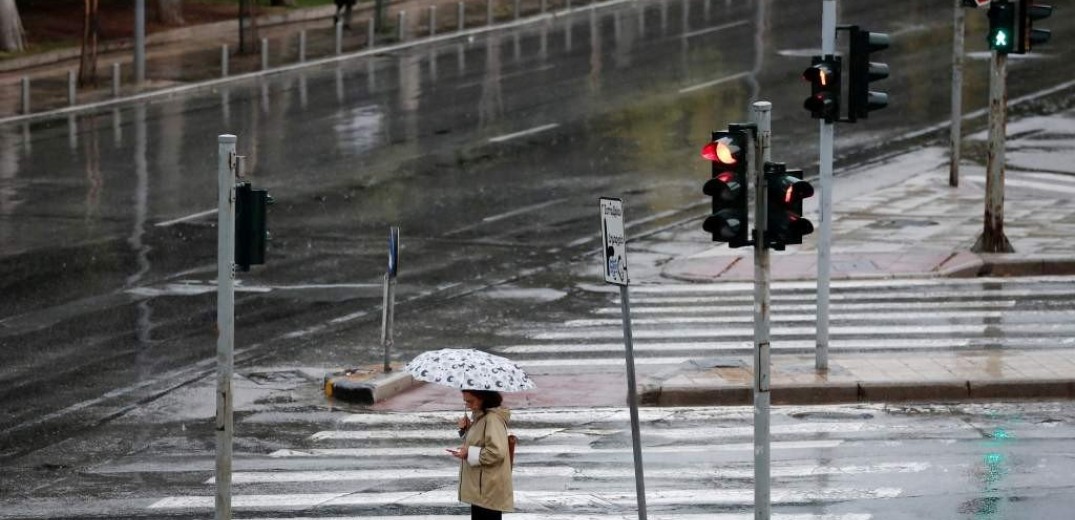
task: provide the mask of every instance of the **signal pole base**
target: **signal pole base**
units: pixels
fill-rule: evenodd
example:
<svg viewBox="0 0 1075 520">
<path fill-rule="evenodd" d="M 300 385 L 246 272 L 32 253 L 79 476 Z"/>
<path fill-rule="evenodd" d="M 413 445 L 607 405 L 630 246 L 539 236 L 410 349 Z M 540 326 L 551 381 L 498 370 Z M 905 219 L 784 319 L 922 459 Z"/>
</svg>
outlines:
<svg viewBox="0 0 1075 520">
<path fill-rule="evenodd" d="M 979 236 L 971 251 L 977 253 L 1015 253 L 1014 249 L 1005 235 L 1002 232 L 998 234 L 992 234 L 984 233 Z"/>
</svg>

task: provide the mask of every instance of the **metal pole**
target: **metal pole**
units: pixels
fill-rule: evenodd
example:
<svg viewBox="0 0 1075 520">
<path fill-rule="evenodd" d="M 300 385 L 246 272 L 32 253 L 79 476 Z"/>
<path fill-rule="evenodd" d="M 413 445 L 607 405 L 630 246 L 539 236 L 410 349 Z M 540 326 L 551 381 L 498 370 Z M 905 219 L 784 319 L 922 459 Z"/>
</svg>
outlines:
<svg viewBox="0 0 1075 520">
<path fill-rule="evenodd" d="M 755 490 L 754 499 L 756 520 L 769 520 L 771 503 L 770 480 L 770 273 L 770 255 L 765 243 L 767 204 L 767 189 L 762 165 L 770 159 L 771 125 L 771 102 L 760 101 L 753 104 L 755 122 L 757 126 L 754 167 L 755 191 L 755 266 L 754 389 L 754 442 Z"/>
<path fill-rule="evenodd" d="M 544 14 L 546 12 L 547 8 L 547 0 L 540 0 L 540 6 L 539 10 L 540 14 Z"/>
<path fill-rule="evenodd" d="M 383 298 L 382 321 L 383 370 L 387 373 L 391 371 L 390 362 L 390 352 L 394 342 L 393 334 L 394 332 L 394 296 L 395 280 L 386 272 L 383 279 Z"/>
<path fill-rule="evenodd" d="M 953 47 L 951 105 L 950 152 L 950 168 L 949 183 L 951 187 L 958 187 L 959 165 L 961 158 L 961 128 L 962 106 L 962 88 L 964 65 L 965 17 L 964 9 L 962 5 L 963 0 L 954 0 Z"/>
<path fill-rule="evenodd" d="M 135 4 L 134 53 L 134 67 L 135 83 L 140 86 L 144 83 L 145 79 L 146 39 L 146 15 L 145 0 L 136 0 Z"/>
<path fill-rule="evenodd" d="M 335 54 L 338 55 L 342 54 L 342 33 L 343 27 L 341 22 L 337 22 L 335 26 Z"/>
<path fill-rule="evenodd" d="M 830 273 L 832 225 L 833 160 L 834 152 L 834 136 L 835 124 L 819 120 L 819 172 L 821 191 L 819 203 L 819 219 L 820 233 L 818 247 L 818 268 L 816 304 L 817 308 L 815 367 L 818 371 L 828 371 Z M 822 33 L 822 55 L 831 55 L 835 53 L 836 12 L 837 8 L 836 0 L 825 0 L 823 4 Z"/>
<path fill-rule="evenodd" d="M 388 265 L 384 277 L 384 296 L 382 314 L 382 342 L 384 354 L 383 367 L 385 373 L 391 372 L 390 359 L 390 352 L 394 342 L 394 298 L 396 282 L 398 271 L 398 259 L 399 227 L 393 226 L 389 228 L 388 247 Z"/>
<path fill-rule="evenodd" d="M 229 50 L 227 44 L 223 44 L 221 48 L 221 77 L 227 77 L 229 74 Z"/>
<path fill-rule="evenodd" d="M 1003 221 L 1005 162 L 1006 106 L 1007 97 L 1006 80 L 1006 69 L 1007 55 L 993 50 L 992 55 L 990 86 L 989 138 L 987 154 L 986 197 L 983 232 L 971 250 L 975 252 L 1000 253 L 1014 251 L 1003 230 Z"/>
<path fill-rule="evenodd" d="M 72 106 L 76 105 L 77 101 L 77 78 L 76 71 L 70 69 L 67 76 L 68 98 L 69 105 Z"/>
<path fill-rule="evenodd" d="M 119 62 L 113 63 L 112 70 L 112 93 L 113 97 L 119 97 L 121 88 L 121 76 L 120 72 L 121 70 L 121 66 Z"/>
<path fill-rule="evenodd" d="M 487 25 L 492 25 L 494 20 L 493 7 L 493 0 L 486 0 L 487 21 Z"/>
<path fill-rule="evenodd" d="M 638 520 L 647 520 L 647 513 L 641 445 L 634 358 L 633 351 L 633 342 L 628 291 L 628 285 L 620 285 L 621 307 L 625 344 L 628 397 L 632 434 L 633 454 L 635 470 L 636 490 L 638 509 Z"/>
<path fill-rule="evenodd" d="M 428 18 L 429 22 L 429 36 L 434 36 L 436 33 L 436 6 L 432 4 L 429 8 L 429 13 Z"/>
<path fill-rule="evenodd" d="M 235 206 L 235 153 L 237 136 L 228 134 L 218 136 L 218 229 L 217 355 L 216 430 L 216 483 L 215 520 L 231 520 L 231 508 L 233 410 L 232 377 L 234 357 L 234 281 L 235 269 L 234 262 L 235 234 L 234 224 Z"/>
<path fill-rule="evenodd" d="M 464 2 L 458 2 L 457 7 L 457 31 L 463 31 L 465 27 L 465 6 Z"/>
<path fill-rule="evenodd" d="M 306 60 L 307 34 L 305 30 L 301 30 L 299 34 L 299 62 L 305 62 Z"/>
<path fill-rule="evenodd" d="M 368 20 L 367 31 L 367 48 L 373 48 L 375 45 L 376 36 L 375 31 L 375 20 L 372 18 Z"/>
<path fill-rule="evenodd" d="M 30 114 L 31 109 L 30 102 L 30 78 L 27 76 L 23 76 L 21 80 L 21 98 L 22 114 Z"/>
<path fill-rule="evenodd" d="M 405 27 L 405 21 L 406 15 L 405 11 L 399 11 L 397 18 L 397 40 L 401 42 L 405 41 L 406 36 Z"/>
<path fill-rule="evenodd" d="M 268 38 L 262 38 L 260 48 L 261 46 L 261 70 L 266 70 L 269 68 L 268 43 Z"/>
<path fill-rule="evenodd" d="M 514 0 L 513 7 L 513 19 L 518 20 L 520 16 L 520 0 Z"/>
</svg>

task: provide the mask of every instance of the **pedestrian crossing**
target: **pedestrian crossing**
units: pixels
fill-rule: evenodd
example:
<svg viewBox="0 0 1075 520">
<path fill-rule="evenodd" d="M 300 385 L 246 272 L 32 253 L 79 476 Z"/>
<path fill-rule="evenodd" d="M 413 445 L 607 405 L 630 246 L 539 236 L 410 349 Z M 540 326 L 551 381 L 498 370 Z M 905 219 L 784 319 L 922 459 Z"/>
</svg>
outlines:
<svg viewBox="0 0 1075 520">
<path fill-rule="evenodd" d="M 244 518 L 378 518 L 398 520 L 468 518 L 467 509 L 457 501 L 458 462 L 444 454 L 444 448 L 459 443 L 454 424 L 460 412 L 340 414 L 337 419 L 293 441 L 295 445 L 258 456 L 237 452 L 232 482 L 232 509 Z M 853 510 L 855 504 L 891 500 L 904 496 L 903 488 L 885 482 L 892 476 L 923 475 L 938 469 L 925 457 L 909 459 L 866 456 L 872 446 L 894 446 L 893 436 L 916 435 L 942 446 L 954 439 L 978 439 L 977 431 L 965 422 L 938 423 L 923 431 L 908 424 L 889 424 L 871 420 L 880 407 L 794 407 L 774 417 L 771 433 L 773 518 L 785 520 L 870 520 L 873 513 Z M 634 519 L 637 507 L 628 410 L 623 408 L 517 410 L 511 421 L 512 430 L 520 439 L 514 472 L 517 512 L 509 518 Z M 745 408 L 639 409 L 643 441 L 649 517 L 675 520 L 751 518 L 754 490 L 752 411 Z M 208 459 L 201 473 L 210 475 L 170 496 L 158 497 L 144 504 L 146 513 L 172 516 L 203 515 L 214 509 L 214 481 Z M 845 459 L 833 455 L 849 445 L 856 454 Z M 817 512 L 841 503 L 840 513 Z M 801 417 L 823 411 L 818 421 Z M 306 463 L 312 459 L 324 462 L 320 468 Z"/>
<path fill-rule="evenodd" d="M 872 520 L 922 499 L 935 501 L 967 492 L 965 479 L 952 477 L 981 471 L 980 465 L 1000 457 L 1021 457 L 1013 438 L 1029 449 L 1039 449 L 1034 442 L 1068 442 L 1069 429 L 1044 429 L 1033 419 L 1009 426 L 1002 412 L 972 404 L 948 416 L 934 412 L 906 413 L 880 405 L 780 407 L 772 411 L 771 446 L 771 501 L 775 520 Z M 459 412 L 368 413 L 343 414 L 313 424 L 302 434 L 292 425 L 282 430 L 296 432 L 289 445 L 265 454 L 238 450 L 232 480 L 232 506 L 237 518 L 269 520 L 288 518 L 326 519 L 449 520 L 469 518 L 467 507 L 457 501 L 458 462 L 444 454 L 444 448 L 459 442 L 454 425 Z M 520 439 L 513 473 L 517 511 L 506 519 L 552 519 L 635 520 L 637 507 L 628 409 L 622 408 L 554 408 L 516 411 L 510 425 Z M 639 409 L 648 518 L 669 520 L 752 519 L 754 469 L 753 410 L 740 407 Z M 141 517 L 204 518 L 214 507 L 213 461 L 206 459 L 201 468 L 187 466 L 174 469 L 177 475 L 198 474 L 199 480 L 175 484 L 174 493 L 142 501 Z M 122 466 L 97 468 L 114 479 L 123 476 Z"/>
<path fill-rule="evenodd" d="M 829 349 L 835 352 L 947 351 L 974 349 L 1039 349 L 1075 347 L 1075 285 L 1066 277 L 1030 277 L 1022 278 L 839 280 L 831 283 L 829 315 Z M 631 324 L 636 366 L 679 365 L 690 360 L 721 355 L 747 355 L 753 350 L 754 324 L 754 287 L 752 283 L 717 283 L 709 284 L 650 284 L 631 287 Z M 623 367 L 623 314 L 616 289 L 597 285 L 581 287 L 601 303 L 590 309 L 589 315 L 554 323 L 529 323 L 507 333 L 526 340 L 506 343 L 493 349 L 528 369 L 549 372 L 577 370 L 581 367 Z M 816 347 L 816 281 L 773 282 L 771 291 L 770 336 L 774 353 L 812 353 Z"/>
<path fill-rule="evenodd" d="M 859 405 L 775 407 L 771 414 L 770 471 L 772 518 L 780 520 L 868 520 L 887 517 L 923 500 L 935 505 L 973 491 L 975 483 L 951 476 L 975 475 L 1006 459 L 1025 460 L 1044 450 L 1064 450 L 1073 435 L 1053 405 L 1041 405 L 1045 415 L 1024 404 L 1009 408 L 968 404 L 949 410 L 930 406 L 917 411 L 881 405 Z M 457 501 L 458 462 L 443 451 L 459 442 L 454 423 L 461 412 L 449 411 L 290 413 L 237 416 L 231 491 L 235 519 L 316 519 L 453 520 L 469 518 L 467 506 Z M 637 507 L 629 409 L 619 407 L 522 409 L 514 412 L 510 428 L 520 437 L 513 474 L 517 511 L 505 519 L 552 519 L 635 520 Z M 639 409 L 648 518 L 668 520 L 751 519 L 754 496 L 753 409 L 741 407 L 684 407 Z M 120 518 L 206 518 L 214 511 L 216 486 L 213 453 L 177 446 L 158 454 L 135 453 L 86 470 L 83 478 L 104 484 L 81 493 L 78 505 L 62 499 L 6 504 L 0 518 L 85 518 L 103 511 Z M 1025 486 L 1040 492 L 1037 482 L 1021 477 L 995 485 Z M 1069 472 L 1067 464 L 1036 464 L 1034 471 Z"/>
</svg>

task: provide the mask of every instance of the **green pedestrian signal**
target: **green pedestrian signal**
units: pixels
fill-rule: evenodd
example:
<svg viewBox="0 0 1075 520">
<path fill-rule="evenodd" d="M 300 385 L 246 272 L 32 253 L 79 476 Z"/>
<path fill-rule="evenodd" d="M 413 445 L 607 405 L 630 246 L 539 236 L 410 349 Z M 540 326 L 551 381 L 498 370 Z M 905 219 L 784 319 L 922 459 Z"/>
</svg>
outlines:
<svg viewBox="0 0 1075 520">
<path fill-rule="evenodd" d="M 990 3 L 988 14 L 989 28 L 987 42 L 990 49 L 1005 54 L 1017 51 L 1015 34 L 1016 28 L 1016 5 L 1006 0 L 995 0 Z"/>
</svg>

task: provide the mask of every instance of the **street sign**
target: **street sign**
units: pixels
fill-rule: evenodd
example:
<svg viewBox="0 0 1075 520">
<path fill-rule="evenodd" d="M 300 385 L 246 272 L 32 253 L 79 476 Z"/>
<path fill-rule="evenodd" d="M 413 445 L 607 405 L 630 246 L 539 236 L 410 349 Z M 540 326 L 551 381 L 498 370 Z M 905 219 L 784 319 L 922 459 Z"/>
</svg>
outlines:
<svg viewBox="0 0 1075 520">
<path fill-rule="evenodd" d="M 626 237 L 624 229 L 623 204 L 621 199 L 601 197 L 600 204 L 602 239 L 603 247 L 602 251 L 604 278 L 607 283 L 625 286 L 629 283 L 626 261 Z"/>
<path fill-rule="evenodd" d="M 388 257 L 387 272 L 389 277 L 394 278 L 398 275 L 398 257 L 399 235 L 399 228 L 394 226 L 390 228 L 388 240 Z"/>
</svg>

